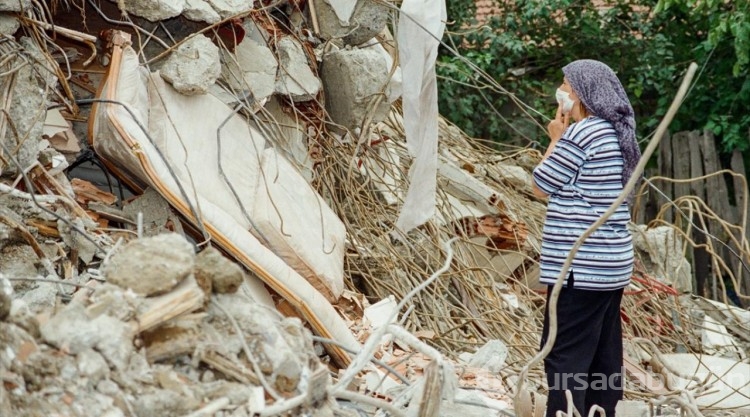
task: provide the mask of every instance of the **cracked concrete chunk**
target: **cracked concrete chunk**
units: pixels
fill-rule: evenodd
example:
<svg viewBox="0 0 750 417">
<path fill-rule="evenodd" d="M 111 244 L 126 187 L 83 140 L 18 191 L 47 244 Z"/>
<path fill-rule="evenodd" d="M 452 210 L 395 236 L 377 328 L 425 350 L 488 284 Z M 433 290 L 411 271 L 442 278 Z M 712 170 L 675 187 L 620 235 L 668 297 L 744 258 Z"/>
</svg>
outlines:
<svg viewBox="0 0 750 417">
<path fill-rule="evenodd" d="M 692 293 L 692 265 L 685 257 L 682 250 L 683 244 L 682 237 L 675 232 L 674 228 L 667 226 L 661 226 L 649 229 L 646 225 L 635 225 L 630 228 L 632 232 L 636 258 L 640 260 L 647 272 L 663 283 L 672 286 L 681 293 Z"/>
<path fill-rule="evenodd" d="M 179 46 L 167 59 L 160 72 L 161 76 L 179 92 L 186 95 L 205 94 L 210 85 L 214 84 L 221 73 L 221 67 L 218 47 L 207 37 L 203 35 L 196 35 Z"/>
<path fill-rule="evenodd" d="M 180 15 L 186 6 L 186 0 L 117 0 L 117 3 L 123 5 L 126 12 L 138 16 L 145 18 L 153 22 L 164 20 Z"/>
<path fill-rule="evenodd" d="M 261 102 L 274 93 L 278 63 L 274 54 L 265 44 L 258 43 L 253 39 L 246 39 L 236 46 L 234 53 L 222 49 L 222 77 L 233 90 L 240 91 L 250 90 L 256 101 Z"/>
<path fill-rule="evenodd" d="M 238 294 L 218 294 L 215 299 L 223 308 L 223 312 L 212 303 L 209 308 L 209 314 L 220 321 L 228 323 L 224 310 L 235 319 L 238 325 L 249 338 L 248 342 L 257 356 L 260 368 L 263 373 L 270 376 L 269 381 L 278 390 L 282 392 L 289 392 L 294 390 L 302 377 L 303 369 L 309 362 L 310 343 L 305 351 L 296 349 L 287 342 L 287 334 L 289 330 L 281 326 L 279 316 L 272 314 L 264 307 L 256 303 L 248 302 L 246 298 Z M 241 351 L 239 344 L 235 346 L 225 343 L 227 350 Z M 225 336 L 221 340 L 231 341 L 233 337 Z M 233 327 L 223 324 L 216 327 L 227 328 Z"/>
<path fill-rule="evenodd" d="M 133 350 L 133 345 L 131 341 L 131 331 L 128 325 L 112 317 L 105 315 L 100 315 L 96 317 L 89 317 L 84 306 L 78 302 L 72 302 L 41 326 L 41 336 L 48 343 L 72 354 L 79 354 L 89 349 L 95 349 L 102 354 L 105 359 L 117 369 L 124 369 Z"/>
<path fill-rule="evenodd" d="M 226 18 L 249 11 L 253 9 L 254 1 L 244 0 L 207 0 L 213 8 L 222 18 Z"/>
<path fill-rule="evenodd" d="M 192 245 L 182 236 L 173 233 L 155 236 L 131 241 L 107 260 L 100 270 L 108 282 L 133 291 L 137 294 L 146 296 L 162 294 L 172 289 L 192 272 L 195 261 L 195 255 Z"/>
<path fill-rule="evenodd" d="M 47 283 L 39 283 L 37 287 L 25 293 L 21 298 L 21 299 L 28 307 L 31 311 L 38 314 L 54 307 L 56 303 L 58 294 L 58 289 L 55 284 Z"/>
<path fill-rule="evenodd" d="M 93 243 L 84 237 L 74 229 L 70 227 L 70 224 L 60 219 L 57 222 L 57 228 L 62 238 L 66 245 L 77 250 L 79 259 L 85 264 L 91 263 L 95 254 L 96 254 L 97 248 Z M 86 230 L 86 225 L 83 219 L 77 218 L 69 221 L 80 230 Z"/>
<path fill-rule="evenodd" d="M 9 14 L 0 13 L 0 34 L 7 35 L 12 35 L 20 28 L 20 24 L 17 18 Z"/>
<path fill-rule="evenodd" d="M 277 42 L 277 47 L 279 58 L 279 65 L 278 76 L 276 84 L 276 92 L 282 95 L 291 97 L 293 101 L 298 102 L 308 101 L 314 99 L 320 90 L 321 83 L 317 76 L 311 70 L 304 50 L 300 43 L 290 37 L 286 37 Z"/>
<path fill-rule="evenodd" d="M 77 371 L 80 376 L 87 378 L 94 384 L 101 380 L 109 377 L 110 371 L 109 366 L 103 356 L 94 350 L 92 349 L 86 349 L 78 354 L 76 358 Z"/>
<path fill-rule="evenodd" d="M 341 21 L 335 10 L 327 0 L 310 0 L 314 1 L 320 29 L 320 35 L 324 40 L 340 39 L 347 45 L 357 46 L 363 43 L 377 35 L 384 29 L 389 17 L 389 8 L 382 1 L 374 0 L 359 0 L 348 22 Z"/>
<path fill-rule="evenodd" d="M 186 4 L 183 12 L 183 16 L 191 20 L 205 22 L 211 24 L 217 23 L 221 20 L 221 16 L 215 11 L 207 1 L 203 0 L 186 0 Z"/>
<path fill-rule="evenodd" d="M 373 111 L 372 123 L 377 123 L 385 119 L 390 108 L 385 96 L 374 109 L 370 109 L 372 100 L 382 93 L 388 81 L 388 73 L 384 70 L 387 64 L 383 56 L 375 50 L 369 49 L 357 49 L 332 51 L 324 56 L 321 75 L 326 94 L 326 107 L 333 121 L 352 130 L 359 128 L 369 112 Z"/>
<path fill-rule="evenodd" d="M 133 407 L 136 415 L 140 417 L 158 417 L 187 415 L 192 410 L 196 409 L 201 404 L 197 399 L 169 390 L 154 388 L 137 396 L 133 400 Z"/>
<path fill-rule="evenodd" d="M 17 12 L 21 12 L 31 8 L 31 0 L 0 0 L 0 11 Z"/>
<path fill-rule="evenodd" d="M 501 174 L 503 179 L 507 181 L 511 184 L 519 188 L 527 187 L 532 181 L 531 174 L 525 169 L 519 166 L 513 165 L 509 165 L 502 163 L 496 165 L 497 170 Z"/>
<path fill-rule="evenodd" d="M 173 213 L 167 200 L 155 190 L 149 187 L 139 196 L 131 200 L 123 206 L 122 211 L 132 219 L 137 219 L 138 213 L 142 213 L 143 221 L 143 236 L 154 236 L 165 233 L 176 233 L 184 236 L 182 225 L 177 215 Z"/>
<path fill-rule="evenodd" d="M 490 340 L 475 353 L 470 360 L 468 365 L 479 368 L 483 368 L 493 373 L 499 373 L 504 366 L 508 353 L 508 348 L 501 340 Z"/>
<path fill-rule="evenodd" d="M 239 266 L 223 256 L 220 251 L 213 247 L 208 247 L 196 256 L 195 274 L 197 282 L 206 281 L 210 281 L 212 290 L 217 293 L 232 293 L 237 291 L 244 279 L 244 275 L 242 270 Z"/>
</svg>

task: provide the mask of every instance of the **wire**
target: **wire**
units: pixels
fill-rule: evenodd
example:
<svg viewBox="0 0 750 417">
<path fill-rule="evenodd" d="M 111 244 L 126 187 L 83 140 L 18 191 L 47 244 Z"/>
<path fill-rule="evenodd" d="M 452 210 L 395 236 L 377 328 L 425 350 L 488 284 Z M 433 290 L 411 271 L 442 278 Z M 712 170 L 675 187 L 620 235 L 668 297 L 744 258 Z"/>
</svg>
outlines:
<svg viewBox="0 0 750 417">
<path fill-rule="evenodd" d="M 34 192 L 35 188 L 33 184 L 27 175 L 24 168 L 8 148 L 4 142 L 5 141 L 0 140 L 0 146 L 7 155 L 10 160 L 17 169 L 21 176 L 27 189 L 34 205 L 41 210 L 66 224 L 71 230 L 76 232 L 82 236 L 91 243 L 102 253 L 107 253 L 98 242 L 92 238 L 82 229 L 70 220 L 55 212 L 41 205 L 37 200 Z"/>
<path fill-rule="evenodd" d="M 708 237 L 724 246 L 725 248 L 729 250 L 734 257 L 736 257 L 743 267 L 744 270 L 750 274 L 750 269 L 743 259 L 743 257 L 724 241 L 710 233 L 707 229 L 698 225 L 668 196 L 648 179 L 644 177 L 642 179 L 652 188 L 664 198 L 667 200 L 668 204 L 672 205 L 688 223 Z"/>
<path fill-rule="evenodd" d="M 372 357 L 369 359 L 373 363 L 385 369 L 390 373 L 397 377 L 402 383 L 408 386 L 412 383 L 404 376 L 397 371 L 392 367 L 384 362 L 376 358 Z M 352 349 L 341 343 L 334 340 L 314 335 L 313 334 L 312 340 L 320 343 L 331 344 L 337 346 L 343 350 L 351 354 L 355 355 L 359 354 L 359 351 Z"/>
</svg>

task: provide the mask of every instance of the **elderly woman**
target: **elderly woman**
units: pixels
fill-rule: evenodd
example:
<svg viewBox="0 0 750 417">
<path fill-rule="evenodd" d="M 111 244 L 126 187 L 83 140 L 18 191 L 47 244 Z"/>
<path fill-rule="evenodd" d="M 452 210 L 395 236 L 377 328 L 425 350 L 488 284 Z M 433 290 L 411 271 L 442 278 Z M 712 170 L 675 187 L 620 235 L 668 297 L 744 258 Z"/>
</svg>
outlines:
<svg viewBox="0 0 750 417">
<path fill-rule="evenodd" d="M 640 151 L 635 138 L 635 125 L 633 109 L 617 76 L 606 64 L 592 60 L 577 60 L 563 67 L 564 81 L 556 93 L 559 104 L 556 117 L 547 125 L 551 142 L 540 164 L 534 171 L 534 193 L 541 197 L 549 196 L 541 250 L 541 282 L 548 285 L 548 296 L 577 238 L 604 213 L 623 190 L 640 158 Z M 630 218 L 628 204 L 623 203 L 610 218 L 587 239 L 576 253 L 558 300 L 557 309 L 558 326 L 556 340 L 544 363 L 549 389 L 547 416 L 554 416 L 558 410 L 567 410 L 566 390 L 571 390 L 574 406 L 585 416 L 594 404 L 602 407 L 608 416 L 613 416 L 616 404 L 623 396 L 622 356 L 623 352 L 620 305 L 624 287 L 628 285 L 632 273 L 634 256 L 631 236 L 626 226 Z M 541 343 L 546 343 L 548 331 L 548 313 L 546 312 Z"/>
</svg>

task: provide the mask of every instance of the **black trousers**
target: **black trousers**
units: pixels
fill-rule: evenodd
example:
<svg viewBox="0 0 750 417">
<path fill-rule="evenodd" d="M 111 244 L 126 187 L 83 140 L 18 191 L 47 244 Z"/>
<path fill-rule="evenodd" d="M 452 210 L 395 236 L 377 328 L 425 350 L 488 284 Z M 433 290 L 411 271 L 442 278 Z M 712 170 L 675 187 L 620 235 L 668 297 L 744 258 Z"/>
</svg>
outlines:
<svg viewBox="0 0 750 417">
<path fill-rule="evenodd" d="M 575 289 L 572 271 L 566 287 L 562 288 L 557 305 L 558 330 L 556 340 L 550 353 L 544 361 L 545 371 L 549 392 L 546 416 L 553 417 L 558 410 L 567 411 L 566 389 L 571 391 L 574 405 L 582 415 L 587 416 L 592 405 L 598 405 L 604 409 L 608 417 L 614 416 L 617 402 L 623 398 L 624 381 L 622 331 L 620 308 L 623 290 L 599 291 Z M 548 291 L 541 345 L 545 344 L 548 334 L 548 315 L 549 299 L 552 287 Z"/>
</svg>

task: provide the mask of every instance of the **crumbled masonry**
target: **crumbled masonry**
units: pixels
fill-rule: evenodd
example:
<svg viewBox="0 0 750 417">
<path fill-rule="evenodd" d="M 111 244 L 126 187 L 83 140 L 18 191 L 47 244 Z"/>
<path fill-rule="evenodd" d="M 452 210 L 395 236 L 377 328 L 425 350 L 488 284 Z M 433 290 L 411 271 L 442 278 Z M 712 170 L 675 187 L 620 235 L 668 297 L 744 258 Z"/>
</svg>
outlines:
<svg viewBox="0 0 750 417">
<path fill-rule="evenodd" d="M 436 214 L 427 224 L 399 237 L 391 233 L 406 195 L 413 155 L 405 140 L 398 47 L 390 31 L 402 2 L 321 0 L 266 2 L 239 0 L 137 0 L 32 2 L 27 0 L 0 0 L 0 289 L 0 416 L 112 417 L 401 416 L 512 416 L 520 369 L 537 353 L 546 289 L 538 286 L 538 254 L 545 205 L 530 192 L 531 172 L 542 156 L 534 149 L 493 150 L 439 117 Z M 674 224 L 632 224 L 638 262 L 621 310 L 625 332 L 626 400 L 619 405 L 622 416 L 732 416 L 750 413 L 750 313 L 728 299 L 713 300 L 692 294 L 695 271 L 682 248 L 689 243 Z M 527 417 L 541 412 L 546 386 L 540 366 L 528 376 Z"/>
</svg>

